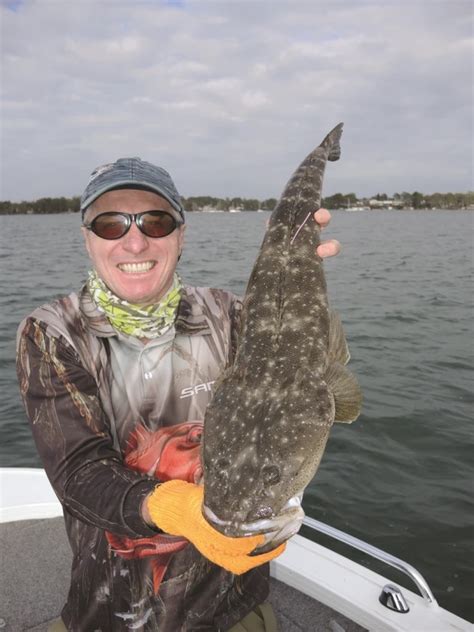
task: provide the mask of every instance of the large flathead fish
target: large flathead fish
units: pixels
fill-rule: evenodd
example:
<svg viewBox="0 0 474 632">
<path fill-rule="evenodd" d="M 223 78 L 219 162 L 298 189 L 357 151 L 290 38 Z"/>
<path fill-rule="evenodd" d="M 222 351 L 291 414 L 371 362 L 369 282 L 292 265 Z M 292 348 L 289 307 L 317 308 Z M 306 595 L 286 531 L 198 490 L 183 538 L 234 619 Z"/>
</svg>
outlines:
<svg viewBox="0 0 474 632">
<path fill-rule="evenodd" d="M 326 162 L 339 159 L 342 124 L 338 124 L 301 164 L 289 181 L 272 216 L 245 294 L 241 334 L 235 360 L 221 378 L 205 416 L 203 450 L 204 483 L 205 489 L 203 513 L 213 526 L 227 535 L 240 536 L 257 532 L 275 532 L 297 515 L 301 515 L 300 501 L 303 490 L 317 471 L 333 421 L 352 422 L 360 413 L 361 395 L 356 380 L 345 366 L 350 358 L 340 320 L 329 310 L 322 261 L 314 252 L 319 243 L 319 229 L 312 215 L 320 205 L 322 185 Z M 283 528 L 279 530 L 281 541 L 293 533 Z"/>
</svg>

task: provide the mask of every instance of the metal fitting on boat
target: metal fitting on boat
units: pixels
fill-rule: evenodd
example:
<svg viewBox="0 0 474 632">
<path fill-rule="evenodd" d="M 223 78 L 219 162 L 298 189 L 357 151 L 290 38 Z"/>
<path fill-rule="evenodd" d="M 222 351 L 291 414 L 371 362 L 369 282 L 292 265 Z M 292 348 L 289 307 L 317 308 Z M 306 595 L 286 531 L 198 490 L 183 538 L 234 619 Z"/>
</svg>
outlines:
<svg viewBox="0 0 474 632">
<path fill-rule="evenodd" d="M 401 613 L 406 613 L 410 610 L 403 595 L 400 589 L 396 586 L 392 584 L 386 584 L 383 588 L 379 598 L 380 603 L 386 607 L 394 611 Z"/>
</svg>

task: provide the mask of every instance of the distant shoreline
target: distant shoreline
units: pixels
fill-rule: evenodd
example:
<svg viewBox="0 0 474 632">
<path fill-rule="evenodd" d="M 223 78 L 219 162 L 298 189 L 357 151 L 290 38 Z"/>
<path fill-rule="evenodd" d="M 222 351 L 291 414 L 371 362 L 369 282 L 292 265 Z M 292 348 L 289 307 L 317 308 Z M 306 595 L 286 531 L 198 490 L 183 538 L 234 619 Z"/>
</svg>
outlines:
<svg viewBox="0 0 474 632">
<path fill-rule="evenodd" d="M 343 194 L 339 193 L 321 198 L 321 206 L 331 210 L 343 210 L 349 212 L 371 210 L 444 210 L 474 210 L 474 191 L 462 193 L 443 193 L 423 194 L 416 191 L 412 193 L 407 192 L 395 193 L 390 197 L 385 193 L 378 193 L 374 196 L 358 198 L 354 193 Z M 230 197 L 222 198 L 210 196 L 180 197 L 185 212 L 207 212 L 211 213 L 222 212 L 232 213 L 247 212 L 260 212 L 271 211 L 277 206 L 278 201 L 275 197 L 262 200 L 255 198 Z M 71 198 L 61 197 L 56 198 L 48 197 L 42 198 L 32 201 L 13 202 L 8 200 L 0 202 L 0 215 L 80 213 L 80 199 L 77 195 Z"/>
<path fill-rule="evenodd" d="M 349 209 L 343 208 L 330 208 L 326 207 L 331 213 L 336 212 L 350 213 L 355 212 L 365 212 L 370 213 L 392 211 L 396 211 L 400 213 L 414 211 L 418 212 L 459 211 L 474 212 L 474 206 L 469 207 L 443 208 L 396 208 L 391 207 L 383 208 L 354 208 Z M 79 211 L 56 211 L 47 212 L 30 211 L 15 211 L 7 212 L 0 210 L 0 216 L 31 215 L 78 215 Z M 217 210 L 200 210 L 186 211 L 187 214 L 226 214 L 231 215 L 241 213 L 270 213 L 273 211 L 266 209 L 260 209 L 256 211 L 246 210 L 233 211 Z"/>
</svg>

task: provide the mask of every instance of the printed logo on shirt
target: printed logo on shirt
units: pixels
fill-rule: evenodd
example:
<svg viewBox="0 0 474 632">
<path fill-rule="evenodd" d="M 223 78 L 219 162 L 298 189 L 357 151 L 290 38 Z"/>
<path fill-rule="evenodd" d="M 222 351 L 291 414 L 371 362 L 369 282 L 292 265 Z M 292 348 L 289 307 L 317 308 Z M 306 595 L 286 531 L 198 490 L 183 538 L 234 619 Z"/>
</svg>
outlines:
<svg viewBox="0 0 474 632">
<path fill-rule="evenodd" d="M 180 395 L 180 399 L 191 397 L 198 394 L 199 392 L 204 391 L 210 392 L 212 389 L 212 385 L 216 382 L 213 380 L 208 382 L 199 384 L 189 387 L 183 388 Z"/>
</svg>

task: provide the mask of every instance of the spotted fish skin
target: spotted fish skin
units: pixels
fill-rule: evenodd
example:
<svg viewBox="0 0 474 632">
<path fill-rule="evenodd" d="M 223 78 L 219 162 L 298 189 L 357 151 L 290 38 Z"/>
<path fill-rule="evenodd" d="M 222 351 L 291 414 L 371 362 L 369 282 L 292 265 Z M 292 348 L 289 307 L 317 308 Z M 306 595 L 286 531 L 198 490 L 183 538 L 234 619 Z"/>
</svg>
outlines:
<svg viewBox="0 0 474 632">
<path fill-rule="evenodd" d="M 340 321 L 330 313 L 322 262 L 315 250 L 319 243 L 319 227 L 311 216 L 320 205 L 323 177 L 327 161 L 339 159 L 342 124 L 338 124 L 301 164 L 290 179 L 271 218 L 244 297 L 242 328 L 235 360 L 222 376 L 206 412 L 204 424 L 203 459 L 205 493 L 203 512 L 212 525 L 228 535 L 238 536 L 246 533 L 248 525 L 275 518 L 287 510 L 289 500 L 302 492 L 314 475 L 323 454 L 330 428 L 336 417 L 337 399 L 341 399 L 343 412 L 338 421 L 351 421 L 359 414 L 360 394 L 355 380 L 344 366 L 349 357 Z"/>
</svg>

